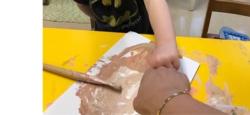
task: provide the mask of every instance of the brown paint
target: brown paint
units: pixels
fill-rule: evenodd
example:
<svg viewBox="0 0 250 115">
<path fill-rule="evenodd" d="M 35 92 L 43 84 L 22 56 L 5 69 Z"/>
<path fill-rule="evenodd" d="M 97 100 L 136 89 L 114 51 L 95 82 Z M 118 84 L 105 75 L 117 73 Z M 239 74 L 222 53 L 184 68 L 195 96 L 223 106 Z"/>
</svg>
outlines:
<svg viewBox="0 0 250 115">
<path fill-rule="evenodd" d="M 207 99 L 208 98 L 207 104 L 210 105 L 210 106 L 222 111 L 230 115 L 249 115 L 250 111 L 246 108 L 241 106 L 234 106 L 232 103 L 232 97 L 229 91 L 229 88 L 227 84 L 224 85 L 224 89 L 221 89 L 218 87 L 213 83 L 211 78 L 210 78 L 206 85 L 206 90 L 208 95 Z"/>
<path fill-rule="evenodd" d="M 111 62 L 103 66 L 100 70 L 96 77 L 98 77 L 109 82 L 118 84 L 122 85 L 123 89 L 121 93 L 118 93 L 108 89 L 100 87 L 96 87 L 92 85 L 88 85 L 82 84 L 78 90 L 77 95 L 81 100 L 81 104 L 79 110 L 82 115 L 116 115 L 127 114 L 132 115 L 137 114 L 133 108 L 133 99 L 136 95 L 142 77 L 144 72 L 149 66 L 146 59 L 148 55 L 155 46 L 151 43 L 149 44 L 141 44 L 127 48 L 119 54 L 110 58 Z"/>
<path fill-rule="evenodd" d="M 211 75 L 214 76 L 217 74 L 217 71 L 219 63 L 218 59 L 213 56 L 209 55 L 207 57 L 207 61 L 209 69 Z"/>
<path fill-rule="evenodd" d="M 68 66 L 74 66 L 75 65 L 75 61 L 77 56 L 72 56 L 74 57 L 71 57 L 65 61 L 64 61 L 62 65 L 65 66 L 65 65 Z"/>
</svg>

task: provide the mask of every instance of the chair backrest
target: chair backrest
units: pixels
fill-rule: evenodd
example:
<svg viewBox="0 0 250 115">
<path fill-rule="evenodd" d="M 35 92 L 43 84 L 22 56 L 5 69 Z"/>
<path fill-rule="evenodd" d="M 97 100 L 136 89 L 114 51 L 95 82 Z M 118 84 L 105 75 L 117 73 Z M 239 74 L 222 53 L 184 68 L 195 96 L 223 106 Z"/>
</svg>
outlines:
<svg viewBox="0 0 250 115">
<path fill-rule="evenodd" d="M 249 1 L 249 2 L 242 0 L 209 0 L 208 8 L 205 20 L 204 25 L 202 36 L 203 37 L 207 37 L 207 34 L 211 17 L 213 11 L 220 12 L 235 14 L 246 16 L 250 16 L 250 0 Z"/>
</svg>

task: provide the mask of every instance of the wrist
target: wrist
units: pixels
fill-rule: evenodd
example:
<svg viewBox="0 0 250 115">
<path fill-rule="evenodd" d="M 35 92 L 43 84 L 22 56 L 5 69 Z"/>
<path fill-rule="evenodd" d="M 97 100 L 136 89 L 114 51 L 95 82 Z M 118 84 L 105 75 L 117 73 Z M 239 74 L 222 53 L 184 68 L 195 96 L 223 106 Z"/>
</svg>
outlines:
<svg viewBox="0 0 250 115">
<path fill-rule="evenodd" d="M 193 100 L 192 96 L 188 94 L 185 94 L 177 96 L 167 103 L 162 110 L 161 115 L 167 115 L 168 113 L 172 113 L 176 110 L 177 110 L 178 107 L 182 107 L 179 105 L 183 105 L 183 103 L 189 102 Z"/>
<path fill-rule="evenodd" d="M 183 98 L 186 98 L 190 96 L 191 97 L 189 94 L 189 90 L 187 89 L 186 89 L 182 91 L 178 90 L 173 90 L 167 93 L 166 92 L 166 97 L 163 99 L 161 99 L 162 104 L 163 103 L 159 108 L 157 111 L 157 115 L 159 115 L 163 114 L 162 111 L 163 113 L 163 109 L 165 109 L 168 104 L 171 105 L 172 105 L 172 103 L 176 103 L 183 102 L 178 100 L 183 100 Z M 169 106 L 171 107 L 173 106 Z M 178 99 L 179 98 L 181 99 Z"/>
<path fill-rule="evenodd" d="M 174 43 L 175 45 L 176 41 L 176 38 L 174 36 L 170 37 L 158 38 L 156 41 L 156 45 L 159 46 L 166 46 L 166 44 L 169 44 Z"/>
<path fill-rule="evenodd" d="M 176 41 L 174 40 L 160 40 L 156 42 L 156 47 L 166 47 L 170 45 L 173 46 L 171 45 L 176 45 Z"/>
<path fill-rule="evenodd" d="M 175 38 L 174 40 L 160 40 L 156 41 L 156 48 L 160 48 L 173 47 L 177 47 Z"/>
</svg>

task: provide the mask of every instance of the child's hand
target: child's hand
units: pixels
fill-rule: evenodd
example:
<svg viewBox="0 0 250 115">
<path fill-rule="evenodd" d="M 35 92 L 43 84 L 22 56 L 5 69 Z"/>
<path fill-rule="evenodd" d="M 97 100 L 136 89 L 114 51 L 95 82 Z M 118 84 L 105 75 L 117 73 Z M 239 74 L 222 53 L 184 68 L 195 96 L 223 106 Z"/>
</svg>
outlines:
<svg viewBox="0 0 250 115">
<path fill-rule="evenodd" d="M 176 68 L 174 69 L 178 70 L 180 65 L 179 60 L 180 57 L 181 59 L 181 55 L 180 55 L 176 45 L 176 43 L 166 43 L 168 44 L 161 45 L 157 45 L 155 49 L 153 51 L 151 55 L 149 55 L 148 60 L 149 64 L 154 68 L 157 68 L 161 66 L 164 66 L 168 68 Z"/>
</svg>

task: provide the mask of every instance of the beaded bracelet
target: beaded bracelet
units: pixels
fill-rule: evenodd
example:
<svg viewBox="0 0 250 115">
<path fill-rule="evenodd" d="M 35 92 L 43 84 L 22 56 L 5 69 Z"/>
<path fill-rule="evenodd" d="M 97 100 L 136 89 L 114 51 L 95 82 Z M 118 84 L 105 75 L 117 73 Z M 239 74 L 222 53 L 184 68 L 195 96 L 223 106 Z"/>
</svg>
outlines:
<svg viewBox="0 0 250 115">
<path fill-rule="evenodd" d="M 189 94 L 189 90 L 188 89 L 184 89 L 186 90 L 174 93 L 168 97 L 168 98 L 164 100 L 164 103 L 161 107 L 157 113 L 157 115 L 160 115 L 163 109 L 167 103 L 175 97 L 176 97 L 183 94 Z"/>
</svg>

